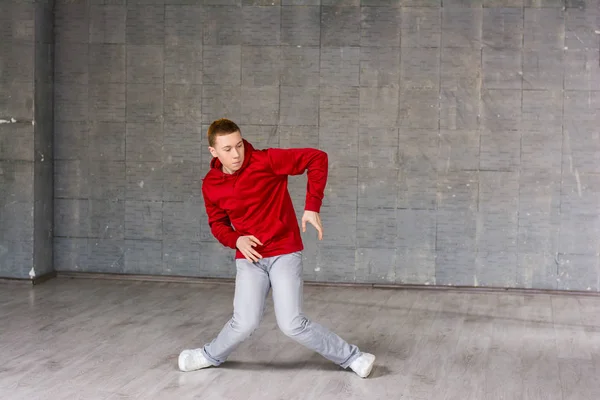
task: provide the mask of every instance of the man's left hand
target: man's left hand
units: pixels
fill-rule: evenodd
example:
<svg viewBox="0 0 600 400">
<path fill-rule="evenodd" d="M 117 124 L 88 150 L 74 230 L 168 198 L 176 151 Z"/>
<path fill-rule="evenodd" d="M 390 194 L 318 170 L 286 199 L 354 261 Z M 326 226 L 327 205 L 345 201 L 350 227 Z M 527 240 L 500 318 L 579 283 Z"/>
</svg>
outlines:
<svg viewBox="0 0 600 400">
<path fill-rule="evenodd" d="M 313 225 L 317 230 L 319 234 L 318 238 L 322 241 L 323 233 L 323 229 L 322 224 L 319 213 L 312 211 L 306 210 L 302 218 L 302 226 L 303 232 L 306 232 L 306 224 L 307 222 Z"/>
</svg>

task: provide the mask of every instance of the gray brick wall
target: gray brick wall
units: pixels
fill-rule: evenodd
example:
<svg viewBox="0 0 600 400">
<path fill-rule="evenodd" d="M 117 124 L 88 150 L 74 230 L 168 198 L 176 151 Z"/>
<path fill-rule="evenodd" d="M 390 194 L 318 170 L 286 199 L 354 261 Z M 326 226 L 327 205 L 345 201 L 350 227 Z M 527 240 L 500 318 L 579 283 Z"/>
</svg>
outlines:
<svg viewBox="0 0 600 400">
<path fill-rule="evenodd" d="M 55 151 L 55 262 L 57 270 L 234 277 L 233 253 L 216 242 L 209 232 L 199 186 L 210 159 L 204 134 L 209 123 L 222 116 L 238 120 L 246 137 L 259 147 L 317 147 L 329 152 L 331 171 L 322 213 L 326 240 L 318 242 L 313 231 L 305 234 L 305 278 L 321 281 L 397 283 L 600 290 L 600 79 L 599 54 L 600 2 L 596 0 L 416 0 L 312 0 L 254 1 L 238 0 L 74 1 L 56 0 Z M 290 187 L 299 218 L 302 212 L 306 177 L 291 178 Z M 24 82 L 9 87 L 18 97 Z M 34 172 L 21 169 L 13 173 L 21 176 Z"/>
<path fill-rule="evenodd" d="M 14 123 L 0 123 L 0 277 L 17 278 L 29 278 L 32 273 L 36 277 L 52 272 L 53 212 L 53 70 L 54 50 L 52 1 L 27 1 L 5 0 L 0 3 L 0 94 L 0 119 Z"/>
</svg>

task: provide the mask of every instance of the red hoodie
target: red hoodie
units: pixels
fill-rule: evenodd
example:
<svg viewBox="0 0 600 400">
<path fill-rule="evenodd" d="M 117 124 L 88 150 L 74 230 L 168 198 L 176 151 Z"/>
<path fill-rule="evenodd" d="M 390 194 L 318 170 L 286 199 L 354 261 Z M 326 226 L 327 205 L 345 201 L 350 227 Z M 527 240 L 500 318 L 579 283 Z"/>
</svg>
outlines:
<svg viewBox="0 0 600 400">
<path fill-rule="evenodd" d="M 244 139 L 245 152 L 242 167 L 233 174 L 227 174 L 222 171 L 222 164 L 216 157 L 211 160 L 210 169 L 203 180 L 202 189 L 209 225 L 213 234 L 221 244 L 236 250 L 236 258 L 245 258 L 236 246 L 236 241 L 240 236 L 255 235 L 264 245 L 255 247 L 256 251 L 264 257 L 269 257 L 304 250 L 297 218 L 288 189 L 288 175 L 300 175 L 307 171 L 308 183 L 304 210 L 319 212 L 321 207 L 328 174 L 328 158 L 326 153 L 318 149 L 302 148 L 286 149 L 272 148 L 264 150 L 254 149 L 252 145 Z"/>
</svg>

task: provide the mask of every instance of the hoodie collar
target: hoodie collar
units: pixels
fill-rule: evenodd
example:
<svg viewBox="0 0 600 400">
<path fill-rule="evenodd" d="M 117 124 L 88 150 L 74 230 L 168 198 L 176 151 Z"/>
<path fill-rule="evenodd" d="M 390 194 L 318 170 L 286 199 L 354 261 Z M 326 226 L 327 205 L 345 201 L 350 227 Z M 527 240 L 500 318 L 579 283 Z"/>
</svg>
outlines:
<svg viewBox="0 0 600 400">
<path fill-rule="evenodd" d="M 246 139 L 242 139 L 244 146 L 244 160 L 241 167 L 236 171 L 232 174 L 225 173 L 222 169 L 222 163 L 217 157 L 213 157 L 210 162 L 211 169 L 225 176 L 236 176 L 247 167 L 250 162 L 251 157 L 254 150 L 254 148 L 251 143 L 249 143 Z"/>
</svg>

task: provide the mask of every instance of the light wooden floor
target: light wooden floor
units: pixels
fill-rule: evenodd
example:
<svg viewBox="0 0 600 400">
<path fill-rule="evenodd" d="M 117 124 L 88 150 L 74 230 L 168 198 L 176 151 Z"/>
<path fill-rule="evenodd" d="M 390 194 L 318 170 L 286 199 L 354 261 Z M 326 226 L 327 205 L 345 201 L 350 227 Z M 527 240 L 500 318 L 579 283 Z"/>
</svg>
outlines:
<svg viewBox="0 0 600 400">
<path fill-rule="evenodd" d="M 0 282 L 0 399 L 245 399 L 399 399 L 403 400 L 440 399 L 468 400 L 515 399 L 600 399 L 600 297 L 444 292 L 343 288 L 306 287 L 305 308 L 308 316 L 332 328 L 343 337 L 378 356 L 378 365 L 369 379 L 364 380 L 294 343 L 276 328 L 271 301 L 261 328 L 222 367 L 186 373 L 177 371 L 176 362 L 179 351 L 190 346 L 200 346 L 215 335 L 231 315 L 233 287 L 227 285 L 156 283 L 56 279 L 34 288 Z"/>
</svg>

